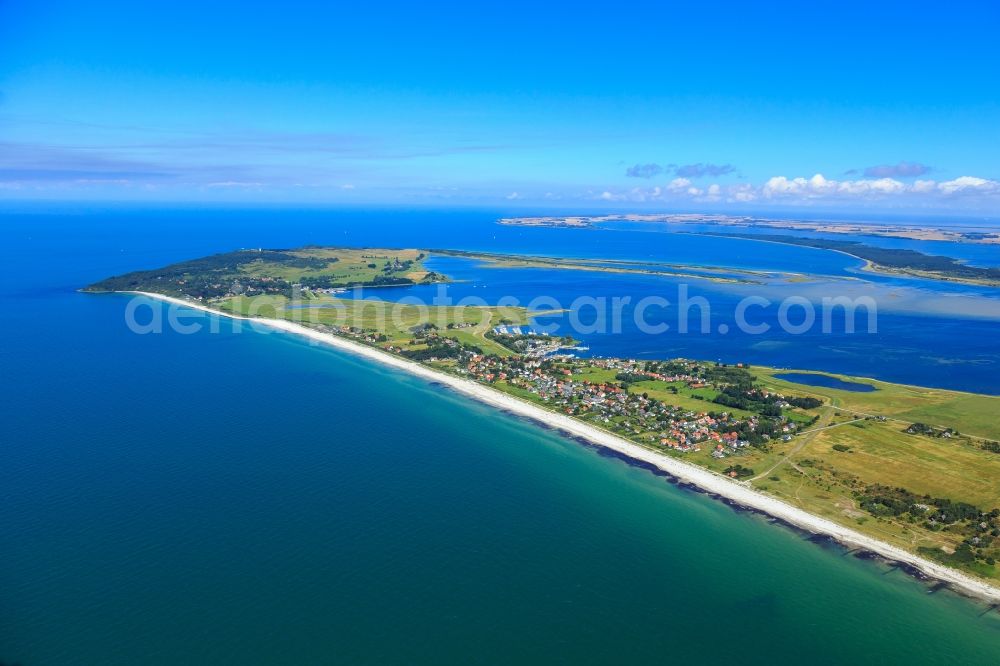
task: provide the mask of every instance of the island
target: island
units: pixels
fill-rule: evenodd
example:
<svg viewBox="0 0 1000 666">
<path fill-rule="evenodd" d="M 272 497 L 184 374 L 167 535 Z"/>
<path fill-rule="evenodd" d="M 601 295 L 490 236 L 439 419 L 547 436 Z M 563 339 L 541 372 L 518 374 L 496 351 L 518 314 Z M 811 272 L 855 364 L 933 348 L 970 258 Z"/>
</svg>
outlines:
<svg viewBox="0 0 1000 666">
<path fill-rule="evenodd" d="M 535 332 L 531 320 L 546 314 L 517 307 L 406 305 L 344 293 L 349 286 L 377 287 L 447 281 L 448 277 L 426 269 L 424 262 L 438 250 L 312 248 L 243 250 L 110 278 L 85 288 L 90 292 L 128 292 L 297 334 L 427 378 L 492 405 L 531 418 L 637 462 L 661 469 L 676 481 L 854 548 L 859 555 L 884 557 L 917 574 L 948 582 L 959 591 L 999 602 L 1000 503 L 1000 397 L 910 386 L 834 374 L 688 359 L 578 358 L 567 350 L 585 343 Z"/>
<path fill-rule="evenodd" d="M 294 285 L 311 293 L 331 293 L 335 290 L 357 287 L 401 286 L 444 281 L 445 277 L 424 269 L 423 264 L 426 254 L 416 250 L 403 250 L 328 248 L 311 246 L 292 250 L 276 249 L 243 249 L 178 263 L 151 271 L 139 271 L 109 278 L 87 288 L 91 291 L 124 291 L 152 288 L 159 293 L 202 299 L 210 299 L 230 295 L 265 295 L 290 294 Z"/>
<path fill-rule="evenodd" d="M 588 216 L 541 216 L 501 218 L 499 224 L 513 226 L 587 228 L 610 222 L 647 222 L 651 223 L 713 225 L 717 226 L 792 230 L 851 235 L 982 244 L 1000 244 L 1000 232 L 991 227 L 960 229 L 951 229 L 928 225 L 908 224 L 889 225 L 879 222 L 851 222 L 824 220 L 797 220 L 715 214 L 673 213 L 669 214 L 612 214 Z"/>
<path fill-rule="evenodd" d="M 1000 286 L 1000 268 L 970 266 L 950 257 L 922 253 L 911 249 L 878 247 L 855 241 L 800 237 L 785 235 L 767 235 L 720 233 L 701 233 L 707 235 L 778 243 L 838 251 L 865 261 L 865 269 L 873 272 L 988 286 Z"/>
<path fill-rule="evenodd" d="M 674 214 L 666 215 L 646 215 L 633 214 L 584 217 L 541 217 L 503 218 L 497 221 L 500 225 L 515 226 L 569 228 L 587 228 L 610 222 L 655 222 L 677 225 L 710 225 L 714 226 L 814 231 L 823 233 L 984 244 L 1000 244 L 1000 233 L 985 230 L 969 231 L 943 230 L 929 227 L 825 222 L 806 222 L 717 215 Z M 863 260 L 867 271 L 889 275 L 897 275 L 983 286 L 1000 286 L 1000 269 L 971 266 L 951 257 L 932 255 L 909 249 L 879 247 L 857 241 L 767 233 L 753 233 L 725 231 L 679 231 L 684 233 L 778 243 L 838 251 Z"/>
<path fill-rule="evenodd" d="M 701 266 L 660 262 L 653 260 L 645 261 L 534 256 L 439 249 L 431 249 L 431 253 L 441 256 L 452 256 L 477 260 L 492 268 L 541 268 L 627 274 L 636 274 L 688 279 L 705 280 L 712 282 L 738 284 L 759 284 L 766 280 L 800 281 L 802 274 L 777 271 L 765 271 L 714 266 Z"/>
</svg>

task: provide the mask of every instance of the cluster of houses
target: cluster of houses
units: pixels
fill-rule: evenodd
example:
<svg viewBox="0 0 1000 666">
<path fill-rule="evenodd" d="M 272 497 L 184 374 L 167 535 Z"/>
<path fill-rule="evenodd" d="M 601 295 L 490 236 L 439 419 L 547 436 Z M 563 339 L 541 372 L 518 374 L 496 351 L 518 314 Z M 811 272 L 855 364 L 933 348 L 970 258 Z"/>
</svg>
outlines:
<svg viewBox="0 0 1000 666">
<path fill-rule="evenodd" d="M 528 327 L 520 326 L 501 325 L 493 328 L 488 336 L 502 345 L 515 352 L 526 356 L 538 358 L 555 356 L 563 349 L 565 344 L 571 344 L 571 339 L 554 337 L 544 332 L 538 333 Z M 571 355 L 559 355 L 560 358 L 571 358 Z"/>
<path fill-rule="evenodd" d="M 289 284 L 283 279 L 265 275 L 246 276 L 241 280 L 234 280 L 229 286 L 219 282 L 208 285 L 213 291 L 224 292 L 218 296 L 229 297 L 241 295 L 246 296 L 269 294 L 288 294 Z M 184 280 L 178 280 L 179 284 L 183 284 Z"/>
<path fill-rule="evenodd" d="M 759 416 L 739 418 L 719 407 L 720 412 L 696 411 L 671 405 L 638 392 L 630 392 L 619 383 L 588 381 L 582 373 L 584 367 L 595 366 L 668 382 L 682 381 L 693 387 L 705 386 L 694 374 L 664 374 L 645 371 L 639 363 L 622 359 L 602 359 L 554 363 L 538 358 L 514 357 L 501 358 L 471 353 L 457 371 L 485 383 L 505 382 L 509 385 L 528 391 L 552 406 L 567 414 L 587 419 L 629 437 L 639 437 L 662 447 L 682 452 L 699 451 L 707 445 L 713 448 L 713 457 L 725 457 L 749 446 L 749 442 L 738 435 L 737 430 L 755 430 L 759 421 Z M 786 424 L 783 428 L 794 428 L 794 424 Z"/>
<path fill-rule="evenodd" d="M 493 327 L 492 331 L 495 335 L 516 336 L 534 336 L 538 334 L 528 326 L 500 325 Z M 549 334 L 544 332 L 540 334 L 547 337 Z"/>
<path fill-rule="evenodd" d="M 425 329 L 417 337 L 432 339 L 436 349 L 448 356 L 425 358 L 431 361 L 447 358 L 454 361 L 454 372 L 483 383 L 492 384 L 500 383 L 532 394 L 552 408 L 569 415 L 584 419 L 624 436 L 677 452 L 696 452 L 708 448 L 715 459 L 737 454 L 752 444 L 745 438 L 762 434 L 758 427 L 765 418 L 759 415 L 737 416 L 722 406 L 707 402 L 703 411 L 681 407 L 653 398 L 640 390 L 630 391 L 626 386 L 637 381 L 652 380 L 682 384 L 693 389 L 704 388 L 707 384 L 696 362 L 673 361 L 668 368 L 650 369 L 649 364 L 626 359 L 556 359 L 524 354 L 501 356 L 481 354 L 450 337 Z M 384 335 L 371 330 L 342 326 L 337 332 L 395 353 L 404 353 Z M 787 442 L 794 433 L 796 425 L 783 417 L 777 432 Z M 614 371 L 616 380 L 590 381 L 595 369 Z M 769 421 L 769 428 L 777 422 Z"/>
</svg>

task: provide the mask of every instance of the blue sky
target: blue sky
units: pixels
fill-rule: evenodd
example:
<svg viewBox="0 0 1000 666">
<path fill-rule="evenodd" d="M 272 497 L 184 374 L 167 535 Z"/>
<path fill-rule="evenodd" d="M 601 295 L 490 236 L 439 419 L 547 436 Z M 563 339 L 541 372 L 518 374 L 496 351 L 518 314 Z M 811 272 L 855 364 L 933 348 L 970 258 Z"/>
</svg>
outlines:
<svg viewBox="0 0 1000 666">
<path fill-rule="evenodd" d="M 915 3 L 692 3 L 572 4 L 543 8 L 534 3 L 365 3 L 364 7 L 313 2 L 80 2 L 0 0 L 0 198 L 250 202 L 431 203 L 706 210 L 799 207 L 996 212 L 1000 210 L 1000 9 L 995 1 L 926 6 Z"/>
</svg>

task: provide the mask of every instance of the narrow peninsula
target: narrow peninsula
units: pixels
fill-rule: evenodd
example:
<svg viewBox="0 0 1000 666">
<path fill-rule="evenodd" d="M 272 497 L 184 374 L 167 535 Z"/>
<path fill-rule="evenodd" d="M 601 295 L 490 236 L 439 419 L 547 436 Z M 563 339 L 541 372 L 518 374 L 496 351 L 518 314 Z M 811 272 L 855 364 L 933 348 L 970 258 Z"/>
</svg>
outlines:
<svg viewBox="0 0 1000 666">
<path fill-rule="evenodd" d="M 948 582 L 961 592 L 1000 602 L 1000 426 L 994 416 L 1000 409 L 1000 397 L 895 384 L 866 378 L 687 359 L 579 358 L 565 351 L 581 342 L 535 333 L 529 323 L 541 313 L 517 307 L 405 305 L 344 294 L 350 286 L 402 286 L 447 281 L 448 277 L 427 269 L 424 263 L 437 251 L 307 247 L 295 250 L 242 250 L 106 279 L 85 289 L 92 292 L 130 292 L 298 334 L 434 380 L 490 404 L 521 414 L 658 468 L 677 479 L 734 503 L 902 564 L 916 573 Z"/>
<path fill-rule="evenodd" d="M 501 218 L 497 223 L 508 226 L 545 227 L 569 229 L 596 228 L 600 225 L 615 222 L 635 222 L 658 223 L 676 226 L 677 232 L 778 243 L 838 251 L 866 261 L 865 269 L 876 273 L 905 276 L 983 286 L 1000 286 L 1000 268 L 971 266 L 951 257 L 929 254 L 906 248 L 885 248 L 854 240 L 774 234 L 773 230 L 818 232 L 830 235 L 846 235 L 994 245 L 1000 244 L 1000 234 L 993 230 L 949 230 L 916 225 L 902 226 L 867 223 L 819 222 L 768 219 L 740 216 L 689 214 L 641 215 L 624 215 Z M 727 231 L 689 230 L 691 224 L 721 228 Z M 729 229 L 747 229 L 752 231 L 729 231 Z"/>
</svg>

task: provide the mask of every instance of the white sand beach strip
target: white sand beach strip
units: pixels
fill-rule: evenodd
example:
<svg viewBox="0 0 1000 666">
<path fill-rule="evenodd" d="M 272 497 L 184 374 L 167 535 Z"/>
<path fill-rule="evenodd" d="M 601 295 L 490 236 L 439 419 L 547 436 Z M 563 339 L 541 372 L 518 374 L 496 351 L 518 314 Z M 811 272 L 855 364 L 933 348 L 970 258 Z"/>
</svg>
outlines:
<svg viewBox="0 0 1000 666">
<path fill-rule="evenodd" d="M 850 548 L 860 548 L 892 561 L 909 565 L 926 576 L 947 583 L 958 592 L 994 603 L 1000 603 L 1000 588 L 825 519 L 814 515 L 717 473 L 645 448 L 578 420 L 551 411 L 473 381 L 447 374 L 381 350 L 335 335 L 324 333 L 290 321 L 260 318 L 252 318 L 254 324 L 298 335 L 407 372 L 439 383 L 482 402 L 534 420 L 617 452 L 629 458 L 652 465 L 681 481 L 816 534 L 827 536 Z M 203 305 L 172 297 L 143 292 L 130 292 L 165 302 L 235 319 L 249 319 L 219 311 Z"/>
</svg>

